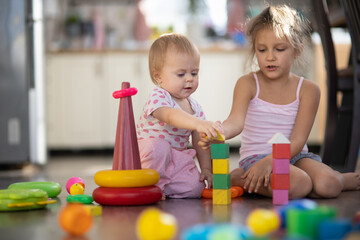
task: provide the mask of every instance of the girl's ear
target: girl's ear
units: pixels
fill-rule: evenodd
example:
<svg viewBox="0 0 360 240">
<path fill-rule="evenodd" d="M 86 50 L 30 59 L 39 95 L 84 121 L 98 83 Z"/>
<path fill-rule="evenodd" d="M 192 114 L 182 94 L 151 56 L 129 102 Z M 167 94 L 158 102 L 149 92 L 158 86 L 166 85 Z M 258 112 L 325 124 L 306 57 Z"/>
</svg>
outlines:
<svg viewBox="0 0 360 240">
<path fill-rule="evenodd" d="M 295 55 L 295 59 L 296 59 L 302 55 L 304 47 L 304 45 L 301 45 L 299 49 L 296 50 Z"/>
</svg>

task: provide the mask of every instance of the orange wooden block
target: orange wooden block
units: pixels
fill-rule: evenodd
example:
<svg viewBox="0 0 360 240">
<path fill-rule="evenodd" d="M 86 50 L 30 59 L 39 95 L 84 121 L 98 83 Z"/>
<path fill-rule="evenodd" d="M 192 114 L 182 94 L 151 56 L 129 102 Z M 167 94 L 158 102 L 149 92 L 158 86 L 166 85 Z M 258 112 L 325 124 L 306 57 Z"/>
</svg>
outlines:
<svg viewBox="0 0 360 240">
<path fill-rule="evenodd" d="M 290 145 L 291 144 L 273 144 L 273 154 L 272 154 L 274 159 L 289 159 L 291 158 Z"/>
<path fill-rule="evenodd" d="M 289 174 L 273 174 L 272 172 L 271 177 L 271 183 L 272 189 L 289 189 L 290 185 L 290 183 Z"/>
</svg>

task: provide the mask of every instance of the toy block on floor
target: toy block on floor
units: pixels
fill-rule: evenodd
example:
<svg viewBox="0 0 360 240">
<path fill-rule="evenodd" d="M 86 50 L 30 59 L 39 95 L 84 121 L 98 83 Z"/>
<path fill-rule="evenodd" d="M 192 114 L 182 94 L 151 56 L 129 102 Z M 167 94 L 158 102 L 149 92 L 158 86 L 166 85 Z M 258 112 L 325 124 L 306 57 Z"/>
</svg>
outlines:
<svg viewBox="0 0 360 240">
<path fill-rule="evenodd" d="M 290 186 L 289 181 L 289 174 L 273 174 L 272 172 L 271 177 L 271 185 L 273 190 L 276 189 L 280 189 L 282 190 L 286 189 L 288 190 Z"/>
<path fill-rule="evenodd" d="M 286 189 L 273 189 L 273 204 L 276 205 L 284 205 L 288 204 L 289 201 L 288 196 L 288 190 Z"/>
<path fill-rule="evenodd" d="M 349 219 L 330 219 L 332 220 L 327 220 L 323 221 L 319 224 L 318 231 L 318 239 L 320 240 L 335 239 L 344 239 L 347 234 L 353 230 L 353 227 Z"/>
<path fill-rule="evenodd" d="M 213 188 L 216 189 L 230 189 L 231 187 L 231 175 L 229 174 L 214 174 L 213 177 Z"/>
<path fill-rule="evenodd" d="M 213 204 L 220 205 L 226 205 L 231 203 L 231 189 L 213 189 Z"/>
<path fill-rule="evenodd" d="M 291 155 L 290 150 L 290 144 L 273 144 L 273 158 L 282 159 L 290 159 Z"/>
<path fill-rule="evenodd" d="M 290 187 L 290 179 L 289 177 L 290 169 L 291 147 L 290 142 L 284 135 L 280 133 L 276 133 L 267 143 L 272 144 L 272 151 L 273 149 L 272 156 L 273 158 L 272 163 L 273 171 L 271 175 L 271 185 L 273 192 L 273 205 L 283 205 L 288 204 L 288 191 Z"/>
<path fill-rule="evenodd" d="M 229 173 L 229 159 L 213 159 L 213 174 L 225 174 Z"/>
<path fill-rule="evenodd" d="M 289 209 L 286 215 L 286 227 L 287 235 L 291 237 L 310 239 L 319 239 L 318 232 L 318 228 L 320 223 L 326 220 L 334 219 L 337 214 L 336 208 L 329 206 L 320 206 L 314 209 Z"/>
<path fill-rule="evenodd" d="M 224 143 L 222 144 L 211 144 L 211 159 L 228 159 L 229 157 L 229 145 L 228 143 Z"/>
<path fill-rule="evenodd" d="M 273 159 L 272 166 L 273 168 L 272 172 L 275 174 L 289 174 L 290 168 L 290 160 L 288 159 Z"/>
</svg>

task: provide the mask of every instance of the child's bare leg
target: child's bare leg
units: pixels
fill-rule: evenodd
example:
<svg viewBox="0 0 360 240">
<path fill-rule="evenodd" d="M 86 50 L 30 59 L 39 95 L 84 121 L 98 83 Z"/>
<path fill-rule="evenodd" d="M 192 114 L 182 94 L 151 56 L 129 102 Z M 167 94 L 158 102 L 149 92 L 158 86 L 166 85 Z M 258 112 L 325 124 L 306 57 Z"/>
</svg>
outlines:
<svg viewBox="0 0 360 240">
<path fill-rule="evenodd" d="M 307 196 L 311 192 L 312 188 L 312 184 L 311 179 L 305 172 L 298 168 L 294 166 L 290 165 L 290 181 L 289 198 L 291 199 L 302 198 Z M 236 168 L 231 173 L 231 184 L 234 186 L 239 186 L 244 187 L 245 180 L 240 177 L 246 172 L 241 168 Z M 260 187 L 256 193 L 268 197 L 272 197 L 271 183 L 269 183 L 268 187 Z"/>
<path fill-rule="evenodd" d="M 303 170 L 308 173 L 312 180 L 313 184 L 313 190 L 310 196 L 314 197 L 333 198 L 338 196 L 342 191 L 349 190 L 360 190 L 360 179 L 359 174 L 355 173 L 348 173 L 342 174 L 332 169 L 328 166 L 322 163 L 313 160 L 311 159 L 305 158 L 299 160 L 295 165 Z"/>
<path fill-rule="evenodd" d="M 356 190 L 360 190 L 360 174 L 355 172 L 351 172 L 347 173 L 342 173 L 344 185 L 343 187 L 343 191 L 349 191 Z"/>
</svg>

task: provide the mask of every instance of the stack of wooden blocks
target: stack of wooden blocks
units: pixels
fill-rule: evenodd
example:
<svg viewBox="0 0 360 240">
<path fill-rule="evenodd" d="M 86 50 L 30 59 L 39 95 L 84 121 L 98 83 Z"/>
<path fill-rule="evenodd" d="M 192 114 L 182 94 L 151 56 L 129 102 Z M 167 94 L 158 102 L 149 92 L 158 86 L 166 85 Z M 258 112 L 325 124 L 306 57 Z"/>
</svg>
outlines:
<svg viewBox="0 0 360 240">
<path fill-rule="evenodd" d="M 213 166 L 213 205 L 226 205 L 231 203 L 231 176 L 229 170 L 229 145 L 227 142 L 222 144 L 211 144 L 211 155 Z"/>
<path fill-rule="evenodd" d="M 268 142 L 273 144 L 273 154 L 272 152 L 273 160 L 272 164 L 273 166 L 273 170 L 271 176 L 271 184 L 273 192 L 273 205 L 283 205 L 288 204 L 288 198 L 289 194 L 288 194 L 290 182 L 289 176 L 290 160 L 291 156 L 290 149 L 290 143 L 288 139 L 284 136 L 279 133 L 274 135 L 272 139 Z"/>
</svg>

